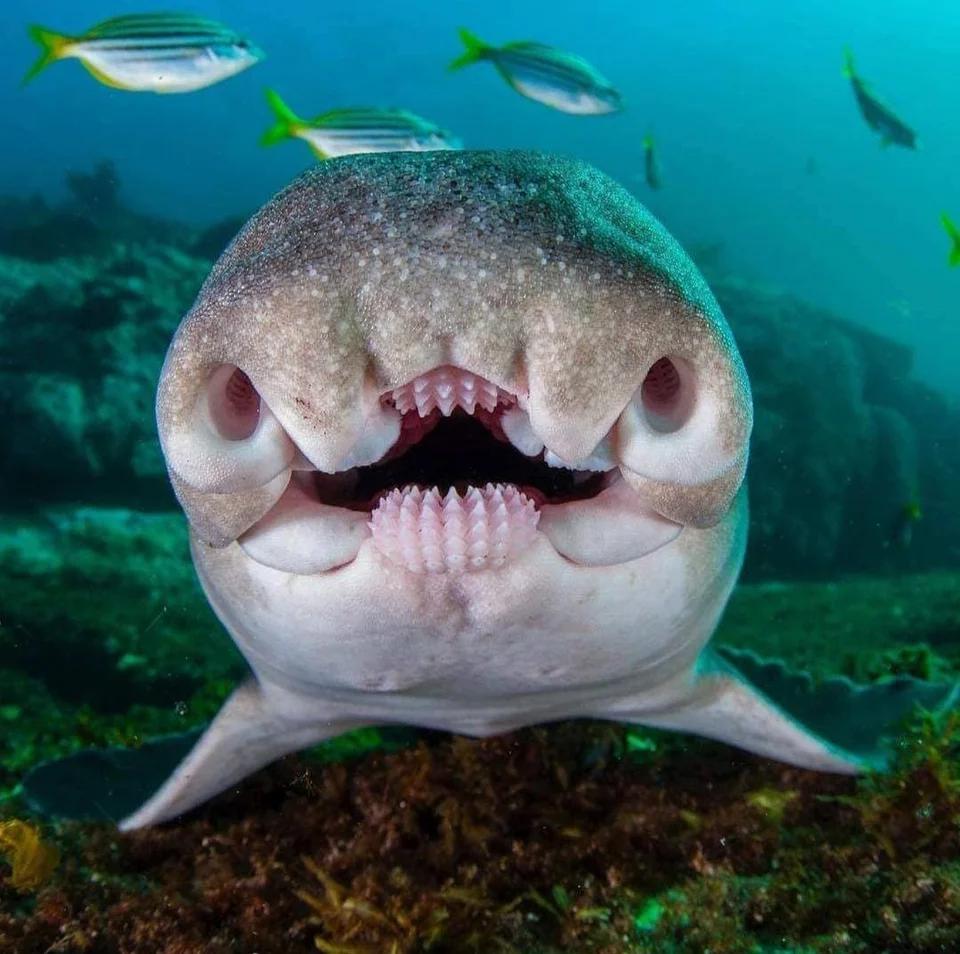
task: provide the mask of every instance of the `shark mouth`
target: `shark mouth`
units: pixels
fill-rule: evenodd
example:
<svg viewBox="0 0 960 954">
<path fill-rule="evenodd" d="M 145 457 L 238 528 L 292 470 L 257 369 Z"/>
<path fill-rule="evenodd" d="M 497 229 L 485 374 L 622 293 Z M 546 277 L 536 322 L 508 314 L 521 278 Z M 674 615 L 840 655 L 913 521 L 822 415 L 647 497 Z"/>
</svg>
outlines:
<svg viewBox="0 0 960 954">
<path fill-rule="evenodd" d="M 294 471 L 290 484 L 275 508 L 239 540 L 250 557 L 272 567 L 300 573 L 322 572 L 349 563 L 369 536 L 382 556 L 413 573 L 467 572 L 499 568 L 531 546 L 539 534 L 545 534 L 560 554 L 575 563 L 606 564 L 642 556 L 678 535 L 680 527 L 642 507 L 622 478 L 607 445 L 598 447 L 590 458 L 571 467 L 543 446 L 532 430 L 521 398 L 466 370 L 444 365 L 380 396 L 381 412 L 393 423 L 385 452 L 365 451 L 374 461 L 357 463 L 330 475 L 312 468 Z"/>
</svg>

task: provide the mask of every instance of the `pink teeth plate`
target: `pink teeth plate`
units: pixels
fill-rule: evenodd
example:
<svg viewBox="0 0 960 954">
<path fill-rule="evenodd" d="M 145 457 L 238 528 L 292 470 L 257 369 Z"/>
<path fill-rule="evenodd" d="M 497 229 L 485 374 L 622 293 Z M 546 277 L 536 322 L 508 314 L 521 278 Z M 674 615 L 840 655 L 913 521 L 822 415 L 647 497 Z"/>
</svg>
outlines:
<svg viewBox="0 0 960 954">
<path fill-rule="evenodd" d="M 477 408 L 490 412 L 494 411 L 499 404 L 513 404 L 514 397 L 483 378 L 454 366 L 442 366 L 416 378 L 410 383 L 394 389 L 390 394 L 393 404 L 402 415 L 416 409 L 420 417 L 425 417 L 438 408 L 443 416 L 449 417 L 458 407 L 473 415 Z"/>
<path fill-rule="evenodd" d="M 453 487 L 444 495 L 436 488 L 425 491 L 414 486 L 393 490 L 386 494 L 372 513 L 369 525 L 374 543 L 382 553 L 395 563 L 414 573 L 470 572 L 499 567 L 533 543 L 540 514 L 533 501 L 513 485 L 487 484 L 483 489 L 470 487 L 462 497 Z"/>
</svg>

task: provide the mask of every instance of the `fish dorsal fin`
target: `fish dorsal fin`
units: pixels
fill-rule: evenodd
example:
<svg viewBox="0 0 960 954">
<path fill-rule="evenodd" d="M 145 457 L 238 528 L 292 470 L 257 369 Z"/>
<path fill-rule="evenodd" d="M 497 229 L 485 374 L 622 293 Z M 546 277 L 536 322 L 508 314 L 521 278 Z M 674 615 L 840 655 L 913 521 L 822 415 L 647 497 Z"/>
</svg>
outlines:
<svg viewBox="0 0 960 954">
<path fill-rule="evenodd" d="M 533 51 L 539 51 L 551 53 L 563 53 L 559 49 L 548 44 L 536 41 L 528 40 L 521 40 L 504 44 L 503 49 L 521 49 Z"/>
</svg>

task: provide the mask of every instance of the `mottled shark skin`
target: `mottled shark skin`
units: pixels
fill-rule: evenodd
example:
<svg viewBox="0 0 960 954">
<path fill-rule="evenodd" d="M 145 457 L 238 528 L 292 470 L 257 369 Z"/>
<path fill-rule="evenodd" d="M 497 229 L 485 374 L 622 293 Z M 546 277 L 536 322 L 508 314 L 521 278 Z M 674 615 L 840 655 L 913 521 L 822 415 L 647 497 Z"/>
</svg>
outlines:
<svg viewBox="0 0 960 954">
<path fill-rule="evenodd" d="M 657 221 L 627 192 L 587 164 L 533 153 L 466 152 L 352 157 L 323 164 L 295 181 L 253 217 L 215 267 L 169 348 L 158 392 L 158 427 L 171 478 L 189 521 L 194 562 L 209 601 L 250 665 L 251 673 L 167 782 L 120 827 L 131 830 L 176 817 L 285 754 L 363 725 L 399 723 L 480 737 L 573 716 L 610 719 L 697 733 L 798 765 L 836 772 L 856 772 L 860 761 L 799 724 L 705 649 L 737 577 L 745 547 L 747 514 L 744 478 L 752 419 L 749 384 L 727 324 L 696 267 Z M 316 497 L 311 481 L 383 459 L 399 436 L 398 394 L 409 394 L 439 368 L 501 396 L 502 426 L 531 459 L 541 453 L 572 471 L 604 473 L 601 491 L 575 499 L 538 499 L 539 525 L 521 551 L 473 566 L 429 572 L 387 556 L 367 522 L 378 501 L 352 509 Z M 242 368 L 260 397 L 260 412 L 250 435 L 225 435 L 214 410 L 224 366 Z M 663 357 L 678 369 L 683 400 L 659 419 L 641 385 Z"/>
</svg>

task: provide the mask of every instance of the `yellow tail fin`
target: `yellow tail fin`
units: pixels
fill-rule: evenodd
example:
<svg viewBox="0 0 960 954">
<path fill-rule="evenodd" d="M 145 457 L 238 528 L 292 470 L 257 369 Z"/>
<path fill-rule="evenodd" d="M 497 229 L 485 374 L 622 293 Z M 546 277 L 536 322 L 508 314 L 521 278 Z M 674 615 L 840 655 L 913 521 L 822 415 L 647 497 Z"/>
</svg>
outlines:
<svg viewBox="0 0 960 954">
<path fill-rule="evenodd" d="M 285 139 L 295 136 L 303 121 L 292 111 L 275 91 L 271 89 L 266 89 L 265 94 L 269 105 L 274 114 L 275 124 L 263 134 L 260 141 L 261 145 L 272 145 Z"/>
<path fill-rule="evenodd" d="M 853 55 L 851 50 L 848 46 L 844 50 L 844 64 L 843 75 L 848 79 L 854 79 L 856 75 Z"/>
<path fill-rule="evenodd" d="M 464 45 L 465 51 L 448 65 L 448 70 L 455 71 L 483 59 L 489 50 L 489 46 L 470 31 L 465 28 L 461 28 L 457 31 L 461 41 Z"/>
<path fill-rule="evenodd" d="M 942 223 L 952 243 L 948 256 L 949 265 L 952 267 L 960 266 L 960 229 L 952 221 L 946 213 L 942 213 L 941 218 Z"/>
<path fill-rule="evenodd" d="M 40 45 L 42 51 L 40 56 L 24 76 L 22 84 L 26 84 L 35 77 L 50 64 L 63 56 L 67 48 L 74 38 L 52 31 L 37 25 L 30 25 L 28 29 L 29 36 Z"/>
</svg>

